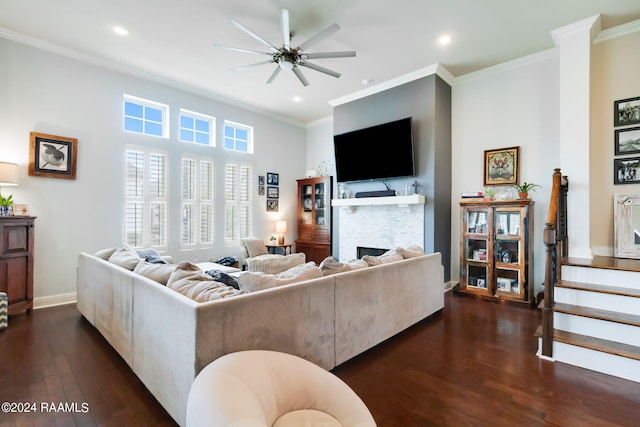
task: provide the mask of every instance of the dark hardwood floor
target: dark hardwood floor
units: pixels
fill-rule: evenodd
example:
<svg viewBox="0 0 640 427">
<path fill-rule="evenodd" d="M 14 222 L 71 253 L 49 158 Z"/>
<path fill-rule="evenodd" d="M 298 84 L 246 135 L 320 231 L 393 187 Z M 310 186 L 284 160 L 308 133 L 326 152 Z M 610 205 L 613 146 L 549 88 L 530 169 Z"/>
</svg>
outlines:
<svg viewBox="0 0 640 427">
<path fill-rule="evenodd" d="M 380 427 L 445 426 L 640 426 L 640 384 L 608 376 L 568 365 L 543 361 L 535 357 L 536 341 L 533 336 L 539 321 L 539 312 L 523 307 L 497 304 L 446 294 L 444 312 L 421 323 L 334 370 L 336 374 L 351 386 L 364 400 Z M 35 403 L 38 413 L 0 413 L 0 426 L 169 426 L 176 425 L 120 358 L 93 327 L 81 317 L 73 305 L 34 310 L 33 314 L 10 317 L 9 328 L 0 332 L 0 402 Z M 42 412 L 42 403 L 59 410 L 61 403 L 76 412 Z"/>
</svg>

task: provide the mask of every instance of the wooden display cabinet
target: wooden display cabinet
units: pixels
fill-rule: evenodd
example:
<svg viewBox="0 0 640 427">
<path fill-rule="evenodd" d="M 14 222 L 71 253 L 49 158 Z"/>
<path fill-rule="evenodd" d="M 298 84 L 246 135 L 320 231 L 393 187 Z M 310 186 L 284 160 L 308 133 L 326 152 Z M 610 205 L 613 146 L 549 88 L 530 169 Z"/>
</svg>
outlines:
<svg viewBox="0 0 640 427">
<path fill-rule="evenodd" d="M 8 314 L 11 315 L 24 310 L 30 313 L 33 307 L 33 265 L 34 223 L 35 217 L 8 216 L 0 218 L 0 291 L 8 294 Z"/>
<path fill-rule="evenodd" d="M 296 252 L 305 253 L 307 261 L 313 261 L 319 264 L 332 253 L 331 246 L 331 206 L 330 202 L 332 194 L 332 177 L 327 176 L 298 180 L 298 238 L 296 242 Z"/>
<path fill-rule="evenodd" d="M 493 300 L 506 300 L 534 304 L 533 283 L 533 200 L 486 201 L 461 201 L 460 281 L 458 292 Z"/>
</svg>

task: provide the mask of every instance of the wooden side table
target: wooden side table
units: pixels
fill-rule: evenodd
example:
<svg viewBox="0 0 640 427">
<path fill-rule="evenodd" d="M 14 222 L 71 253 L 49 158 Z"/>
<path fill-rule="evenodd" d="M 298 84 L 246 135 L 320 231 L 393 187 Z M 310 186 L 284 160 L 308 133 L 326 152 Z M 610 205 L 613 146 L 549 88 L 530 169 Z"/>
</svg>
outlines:
<svg viewBox="0 0 640 427">
<path fill-rule="evenodd" d="M 266 245 L 267 249 L 270 254 L 277 254 L 278 252 L 278 248 L 282 248 L 283 250 L 283 254 L 285 255 L 293 253 L 291 252 L 292 244 L 288 243 L 290 244 L 284 243 L 286 244 L 272 244 Z"/>
<path fill-rule="evenodd" d="M 35 217 L 21 216 L 6 216 L 0 218 L 0 292 L 6 293 L 8 297 L 8 314 L 11 315 L 24 310 L 29 314 L 33 307 L 33 269 L 34 223 Z"/>
</svg>

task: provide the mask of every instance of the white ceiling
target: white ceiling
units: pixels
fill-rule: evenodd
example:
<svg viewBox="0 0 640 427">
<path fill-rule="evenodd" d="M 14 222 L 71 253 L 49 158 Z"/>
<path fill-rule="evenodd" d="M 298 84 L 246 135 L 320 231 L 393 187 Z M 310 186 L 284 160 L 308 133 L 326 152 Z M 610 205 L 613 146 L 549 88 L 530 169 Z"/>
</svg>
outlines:
<svg viewBox="0 0 640 427">
<path fill-rule="evenodd" d="M 169 80 L 216 98 L 229 98 L 302 123 L 331 116 L 329 101 L 363 89 L 362 79 L 372 79 L 374 85 L 437 63 L 444 65 L 455 77 L 553 47 L 550 31 L 599 14 L 603 30 L 640 19 L 640 0 L 253 0 L 0 0 L 0 35 L 58 51 L 60 47 L 122 65 Z M 264 46 L 233 25 L 228 19 L 234 18 L 276 46 L 281 46 L 280 10 L 283 6 L 289 10 L 294 47 L 335 22 L 343 29 L 310 48 L 308 52 L 356 50 L 356 58 L 320 59 L 312 61 L 343 74 L 339 79 L 308 69 L 302 69 L 311 86 L 303 87 L 292 72 L 283 70 L 273 84 L 265 84 L 276 66 L 271 64 L 240 71 L 233 68 L 265 60 L 262 56 L 216 48 L 213 43 L 265 51 Z M 451 45 L 445 48 L 438 45 L 437 37 L 448 32 L 453 38 Z M 110 29 L 115 25 L 123 25 L 131 33 L 125 37 L 116 36 Z"/>
</svg>

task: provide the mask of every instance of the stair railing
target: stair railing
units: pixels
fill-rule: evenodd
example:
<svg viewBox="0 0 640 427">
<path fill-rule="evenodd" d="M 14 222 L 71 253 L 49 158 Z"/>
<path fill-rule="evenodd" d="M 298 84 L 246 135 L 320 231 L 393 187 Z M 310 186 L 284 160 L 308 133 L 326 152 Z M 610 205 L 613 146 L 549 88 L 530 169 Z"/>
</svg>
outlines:
<svg viewBox="0 0 640 427">
<path fill-rule="evenodd" d="M 560 278 L 562 260 L 566 259 L 568 255 L 567 216 L 567 204 L 568 180 L 566 176 L 562 176 L 559 168 L 555 168 L 552 179 L 552 188 L 547 219 L 543 235 L 543 239 L 546 249 L 544 290 L 544 304 L 542 310 L 542 355 L 551 358 L 553 351 L 553 337 L 554 327 L 553 320 L 554 294 L 554 285 Z"/>
</svg>

